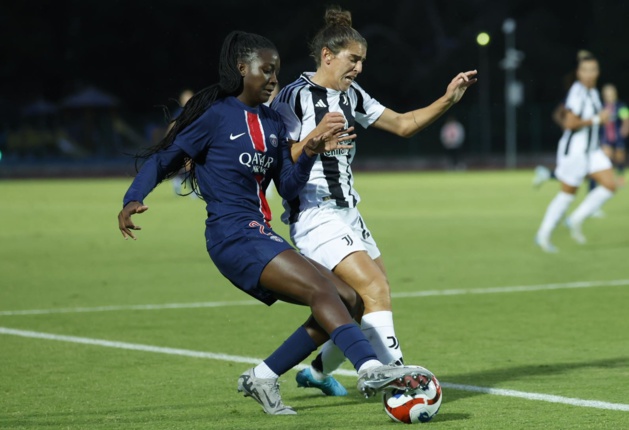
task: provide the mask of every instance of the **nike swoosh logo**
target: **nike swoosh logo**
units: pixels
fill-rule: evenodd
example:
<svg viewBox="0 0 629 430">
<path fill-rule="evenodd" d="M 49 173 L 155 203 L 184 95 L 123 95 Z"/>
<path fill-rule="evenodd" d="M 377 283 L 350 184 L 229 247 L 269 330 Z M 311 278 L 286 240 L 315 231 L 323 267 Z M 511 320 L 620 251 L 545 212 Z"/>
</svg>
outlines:
<svg viewBox="0 0 629 430">
<path fill-rule="evenodd" d="M 246 133 L 242 133 L 237 135 L 230 134 L 230 140 L 234 140 L 240 137 Z"/>
<path fill-rule="evenodd" d="M 268 405 L 272 408 L 273 408 L 277 407 L 278 403 L 276 402 L 272 402 L 267 393 L 265 392 L 263 392 L 263 393 L 266 398 Z"/>
</svg>

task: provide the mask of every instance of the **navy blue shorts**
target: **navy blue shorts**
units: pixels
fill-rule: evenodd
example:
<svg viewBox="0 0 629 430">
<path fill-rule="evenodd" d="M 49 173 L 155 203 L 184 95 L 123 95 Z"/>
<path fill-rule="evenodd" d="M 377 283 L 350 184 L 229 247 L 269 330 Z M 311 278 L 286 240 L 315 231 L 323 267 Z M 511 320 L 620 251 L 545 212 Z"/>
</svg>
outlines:
<svg viewBox="0 0 629 430">
<path fill-rule="evenodd" d="M 248 225 L 244 224 L 242 229 L 235 232 L 222 240 L 208 247 L 208 252 L 215 265 L 224 276 L 238 288 L 269 306 L 277 300 L 270 291 L 260 285 L 260 279 L 262 272 L 268 263 L 280 253 L 293 247 L 277 234 L 268 226 L 252 220 Z"/>
</svg>

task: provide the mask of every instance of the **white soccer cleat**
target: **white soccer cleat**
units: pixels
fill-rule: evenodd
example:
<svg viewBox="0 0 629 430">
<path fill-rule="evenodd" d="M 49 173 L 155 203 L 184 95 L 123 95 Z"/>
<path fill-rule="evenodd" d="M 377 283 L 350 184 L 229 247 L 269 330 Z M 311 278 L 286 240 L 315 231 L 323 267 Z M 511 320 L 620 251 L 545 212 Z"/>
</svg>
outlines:
<svg viewBox="0 0 629 430">
<path fill-rule="evenodd" d="M 570 236 L 579 244 L 586 244 L 587 240 L 583 233 L 582 234 L 581 224 L 574 223 L 570 221 L 570 218 L 566 218 L 565 223 L 566 227 L 570 230 Z"/>
<path fill-rule="evenodd" d="M 385 389 L 412 390 L 422 387 L 427 387 L 434 376 L 429 370 L 419 366 L 400 366 L 392 364 L 393 365 L 383 365 L 370 368 L 360 371 L 358 381 L 357 388 L 364 396 L 368 398 Z"/>
<path fill-rule="evenodd" d="M 534 171 L 534 177 L 532 183 L 533 187 L 538 188 L 545 182 L 549 180 L 551 176 L 551 172 L 546 166 L 538 165 Z"/>
<path fill-rule="evenodd" d="M 549 253 L 557 253 L 559 252 L 558 248 L 557 248 L 551 243 L 549 238 L 543 237 L 536 235 L 535 240 L 535 242 L 544 252 Z"/>
<path fill-rule="evenodd" d="M 245 397 L 250 397 L 257 401 L 262 407 L 265 413 L 272 415 L 295 415 L 297 412 L 291 407 L 286 405 L 282 402 L 277 379 L 270 379 L 258 378 L 254 376 L 253 368 L 244 372 L 238 379 L 238 392 L 243 393 Z"/>
</svg>

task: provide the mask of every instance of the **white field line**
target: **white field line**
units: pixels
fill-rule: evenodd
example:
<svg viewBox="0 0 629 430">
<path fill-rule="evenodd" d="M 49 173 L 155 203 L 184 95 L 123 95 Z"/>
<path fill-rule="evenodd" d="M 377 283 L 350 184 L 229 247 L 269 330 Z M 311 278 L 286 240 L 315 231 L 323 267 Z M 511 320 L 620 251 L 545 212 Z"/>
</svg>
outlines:
<svg viewBox="0 0 629 430">
<path fill-rule="evenodd" d="M 68 313 L 82 313 L 131 310 L 152 310 L 173 309 L 196 308 L 205 308 L 235 306 L 256 305 L 263 304 L 255 300 L 242 300 L 240 301 L 204 302 L 182 303 L 153 304 L 137 305 L 106 306 L 94 307 L 61 308 L 55 309 L 13 310 L 15 311 L 0 311 L 0 316 L 32 315 L 45 314 Z"/>
<path fill-rule="evenodd" d="M 0 334 L 31 338 L 50 340 L 137 351 L 158 353 L 181 356 L 250 364 L 257 364 L 261 362 L 259 358 L 236 356 L 232 355 L 172 348 L 88 338 L 53 334 L 0 327 Z M 551 395 L 485 387 L 458 384 L 444 382 L 440 383 L 444 388 L 525 399 L 564 404 L 573 406 L 629 412 L 629 404 L 623 404 L 573 398 Z M 356 372 L 348 370 L 339 370 L 334 373 L 345 376 L 356 376 Z M 298 368 L 305 368 L 301 364 Z"/>
<path fill-rule="evenodd" d="M 471 294 L 484 294 L 509 293 L 565 289 L 588 288 L 618 286 L 629 286 L 629 279 L 622 280 L 596 281 L 545 284 L 537 285 L 467 289 L 432 290 L 401 293 L 392 293 L 392 298 L 401 298 L 462 295 Z M 0 311 L 0 316 L 11 316 L 68 313 L 79 313 L 132 310 L 152 310 L 219 307 L 234 306 L 257 305 L 262 304 L 254 300 L 242 300 L 238 301 L 206 302 L 154 304 L 113 306 L 66 308 L 51 309 L 17 310 Z"/>
<path fill-rule="evenodd" d="M 397 298 L 436 296 L 461 295 L 472 294 L 487 294 L 504 293 L 525 292 L 551 290 L 604 287 L 619 286 L 625 286 L 629 285 L 629 279 L 623 279 L 621 280 L 597 281 L 590 281 L 563 283 L 542 284 L 538 285 L 521 286 L 501 287 L 466 289 L 434 290 L 412 292 L 400 293 L 392 293 L 392 297 Z"/>
</svg>

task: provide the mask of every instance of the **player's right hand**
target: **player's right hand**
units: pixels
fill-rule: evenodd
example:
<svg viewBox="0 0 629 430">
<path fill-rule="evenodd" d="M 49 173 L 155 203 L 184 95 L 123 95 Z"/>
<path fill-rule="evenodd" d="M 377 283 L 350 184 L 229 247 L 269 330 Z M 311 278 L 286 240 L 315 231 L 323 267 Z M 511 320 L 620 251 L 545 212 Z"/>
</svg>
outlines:
<svg viewBox="0 0 629 430">
<path fill-rule="evenodd" d="M 132 201 L 126 204 L 118 215 L 119 228 L 125 240 L 127 240 L 130 236 L 133 240 L 137 240 L 135 236 L 131 230 L 141 230 L 141 227 L 134 224 L 131 219 L 131 215 L 136 214 L 142 213 L 148 210 L 148 206 L 136 201 Z"/>
<path fill-rule="evenodd" d="M 606 124 L 608 121 L 609 123 L 610 116 L 610 112 L 608 109 L 604 109 L 598 114 L 599 116 L 601 125 L 602 124 Z"/>
<path fill-rule="evenodd" d="M 342 129 L 345 128 L 346 122 L 344 115 L 340 112 L 327 112 L 316 127 L 317 135 L 323 134 L 332 130 Z"/>
</svg>

